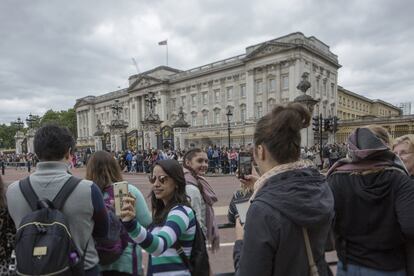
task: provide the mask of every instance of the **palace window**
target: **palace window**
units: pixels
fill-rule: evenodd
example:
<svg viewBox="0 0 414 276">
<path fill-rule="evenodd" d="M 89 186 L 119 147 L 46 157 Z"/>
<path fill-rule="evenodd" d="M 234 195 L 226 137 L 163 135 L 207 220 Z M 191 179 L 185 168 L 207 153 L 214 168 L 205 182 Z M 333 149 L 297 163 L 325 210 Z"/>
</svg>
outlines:
<svg viewBox="0 0 414 276">
<path fill-rule="evenodd" d="M 227 100 L 229 101 L 233 99 L 233 87 L 227 87 Z"/>
<path fill-rule="evenodd" d="M 282 89 L 287 90 L 285 89 L 289 89 L 289 77 L 288 75 L 284 75 L 283 77 L 282 75 Z"/>
<path fill-rule="evenodd" d="M 220 124 L 220 109 L 215 109 L 214 112 L 214 124 Z"/>
<path fill-rule="evenodd" d="M 203 105 L 207 105 L 208 103 L 208 94 L 209 93 L 205 92 L 202 94 L 202 97 Z"/>
<path fill-rule="evenodd" d="M 203 125 L 206 126 L 208 125 L 208 112 L 204 112 L 203 115 Z"/>
<path fill-rule="evenodd" d="M 197 113 L 192 113 L 191 121 L 191 125 L 193 126 L 197 126 Z"/>
<path fill-rule="evenodd" d="M 258 119 L 262 117 L 263 115 L 263 110 L 262 103 L 256 103 L 256 118 Z"/>
<path fill-rule="evenodd" d="M 186 106 L 186 96 L 182 96 L 181 99 L 183 108 L 184 107 Z"/>
<path fill-rule="evenodd" d="M 255 88 L 256 94 L 261 94 L 263 91 L 263 84 L 262 80 L 256 80 L 255 84 Z"/>
<path fill-rule="evenodd" d="M 269 90 L 270 92 L 274 92 L 276 89 L 276 81 L 273 77 L 272 79 L 269 79 Z"/>
<path fill-rule="evenodd" d="M 241 98 L 245 98 L 246 96 L 246 85 L 244 84 L 240 86 L 240 96 Z"/>
<path fill-rule="evenodd" d="M 240 120 L 241 122 L 245 122 L 246 120 L 246 107 L 245 105 L 241 105 L 240 108 Z"/>
<path fill-rule="evenodd" d="M 192 94 L 191 97 L 192 106 L 196 106 L 197 102 L 197 94 Z"/>
<path fill-rule="evenodd" d="M 220 102 L 220 89 L 215 89 L 214 92 L 215 102 L 218 103 Z"/>
</svg>

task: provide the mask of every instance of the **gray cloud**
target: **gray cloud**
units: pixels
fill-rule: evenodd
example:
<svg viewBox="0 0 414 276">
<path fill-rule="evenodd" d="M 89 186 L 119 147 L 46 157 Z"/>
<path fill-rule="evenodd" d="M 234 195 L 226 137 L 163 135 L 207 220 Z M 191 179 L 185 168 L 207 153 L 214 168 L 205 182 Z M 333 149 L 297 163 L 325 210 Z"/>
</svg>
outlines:
<svg viewBox="0 0 414 276">
<path fill-rule="evenodd" d="M 166 0 L 144 1 L 128 0 L 120 1 L 98 0 L 90 1 L 2 0 L 0 4 L 0 116 L 0 123 L 15 120 L 18 116 L 26 117 L 30 112 L 40 114 L 50 108 L 58 110 L 72 107 L 76 98 L 106 93 L 127 85 L 128 76 L 137 73 L 130 59 L 135 57 L 142 71 L 165 63 L 165 48 L 157 46 L 157 42 L 169 38 L 170 65 L 182 69 L 187 69 L 243 53 L 246 46 L 294 32 L 300 31 L 309 36 L 315 36 L 330 46 L 343 66 L 339 72 L 339 84 L 352 91 L 374 98 L 380 98 L 396 104 L 402 101 L 412 101 L 414 57 L 412 49 L 414 39 L 412 11 L 414 7 L 414 2 L 401 0 L 357 1 L 302 0 L 282 1 L 268 0 L 248 1 L 188 0 L 176 1 Z"/>
</svg>

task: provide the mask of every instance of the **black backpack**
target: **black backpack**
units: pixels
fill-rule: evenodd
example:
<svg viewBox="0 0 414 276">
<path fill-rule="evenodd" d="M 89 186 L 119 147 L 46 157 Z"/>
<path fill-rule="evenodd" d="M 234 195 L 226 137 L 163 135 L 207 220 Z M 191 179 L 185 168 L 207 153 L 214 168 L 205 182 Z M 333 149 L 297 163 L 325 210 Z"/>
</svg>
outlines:
<svg viewBox="0 0 414 276">
<path fill-rule="evenodd" d="M 196 225 L 196 230 L 194 240 L 192 245 L 192 249 L 190 259 L 186 255 L 178 239 L 177 240 L 173 247 L 177 250 L 177 252 L 185 265 L 193 276 L 210 276 L 210 269 L 209 258 L 206 245 L 206 240 L 198 221 L 197 220 L 196 215 L 195 217 Z M 194 215 L 195 215 L 195 211 L 193 209 Z"/>
<path fill-rule="evenodd" d="M 39 199 L 32 187 L 28 176 L 19 182 L 19 186 L 22 193 L 32 210 L 32 212 L 26 215 L 22 220 L 16 234 L 16 247 L 17 275 L 62 275 L 66 276 L 79 275 L 84 275 L 84 259 L 85 255 L 81 256 L 75 246 L 65 216 L 61 211 L 67 198 L 74 190 L 81 180 L 71 176 L 58 193 L 52 202 L 46 199 Z"/>
</svg>

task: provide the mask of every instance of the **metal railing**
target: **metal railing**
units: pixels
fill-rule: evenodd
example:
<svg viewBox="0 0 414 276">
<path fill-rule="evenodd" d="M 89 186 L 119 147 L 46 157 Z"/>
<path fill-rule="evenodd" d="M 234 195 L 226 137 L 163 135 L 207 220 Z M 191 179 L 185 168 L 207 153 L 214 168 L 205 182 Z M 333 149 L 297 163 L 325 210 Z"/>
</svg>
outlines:
<svg viewBox="0 0 414 276">
<path fill-rule="evenodd" d="M 7 167 L 11 167 L 22 168 L 27 166 L 27 161 L 24 161 L 20 162 L 4 162 L 4 165 Z"/>
</svg>

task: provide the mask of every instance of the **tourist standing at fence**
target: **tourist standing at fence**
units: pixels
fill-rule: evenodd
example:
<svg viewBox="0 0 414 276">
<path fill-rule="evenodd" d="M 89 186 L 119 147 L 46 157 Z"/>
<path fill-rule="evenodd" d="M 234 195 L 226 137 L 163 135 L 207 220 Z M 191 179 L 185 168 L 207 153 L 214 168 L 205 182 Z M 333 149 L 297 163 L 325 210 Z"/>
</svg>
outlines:
<svg viewBox="0 0 414 276">
<path fill-rule="evenodd" d="M 348 153 L 349 159 L 342 159 L 333 166 L 328 173 L 328 181 L 333 192 L 335 201 L 335 217 L 334 229 L 338 257 L 339 258 L 337 276 L 356 275 L 406 276 L 406 262 L 405 243 L 414 241 L 414 185 L 401 161 L 390 149 L 390 138 L 388 132 L 380 126 L 367 126 L 369 127 L 357 128 L 348 139 Z"/>
<path fill-rule="evenodd" d="M 236 222 L 237 238 L 234 249 L 234 261 L 237 275 L 248 276 L 254 275 L 267 276 L 271 275 L 286 276 L 298 276 L 309 275 L 311 259 L 317 264 L 311 267 L 318 270 L 320 276 L 328 275 L 328 266 L 324 258 L 325 245 L 333 216 L 333 196 L 324 178 L 309 160 L 300 160 L 301 129 L 308 127 L 311 115 L 303 105 L 296 103 L 292 103 L 285 106 L 276 106 L 273 110 L 258 121 L 254 134 L 254 159 L 258 166 L 261 176 L 254 184 L 254 189 L 244 228 L 244 236 L 239 222 Z"/>
<path fill-rule="evenodd" d="M 184 156 L 184 174 L 186 182 L 186 192 L 191 200 L 190 202 L 192 207 L 195 211 L 199 222 L 205 236 L 210 244 L 213 251 L 219 250 L 219 234 L 214 212 L 213 205 L 218 200 L 214 191 L 204 176 L 208 169 L 208 158 L 206 152 L 198 148 L 195 148 L 188 151 Z"/>
</svg>

